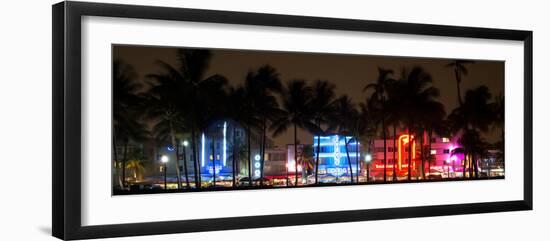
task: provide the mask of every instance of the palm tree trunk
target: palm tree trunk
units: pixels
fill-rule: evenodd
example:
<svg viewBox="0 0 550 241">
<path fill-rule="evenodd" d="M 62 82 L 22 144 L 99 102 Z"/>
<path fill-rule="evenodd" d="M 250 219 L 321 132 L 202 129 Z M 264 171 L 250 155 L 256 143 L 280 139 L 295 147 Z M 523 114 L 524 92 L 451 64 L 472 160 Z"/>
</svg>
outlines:
<svg viewBox="0 0 550 241">
<path fill-rule="evenodd" d="M 370 174 L 370 166 L 372 161 L 371 159 L 371 162 L 367 163 L 366 166 L 366 180 L 367 184 L 369 182 Z M 369 146 L 367 151 L 370 153 L 374 153 L 372 151 L 373 148 L 372 147 L 374 144 L 374 140 L 372 140 L 369 142 Z"/>
<path fill-rule="evenodd" d="M 460 87 L 461 77 L 460 75 L 458 66 L 456 66 L 455 69 L 455 74 L 457 90 L 458 101 L 459 103 L 459 107 L 462 107 L 463 103 L 463 100 L 462 100 Z"/>
<path fill-rule="evenodd" d="M 383 145 L 384 151 L 383 155 L 384 159 L 384 166 L 383 181 L 386 182 L 387 180 L 387 138 L 385 126 L 384 119 L 382 119 L 383 140 Z"/>
<path fill-rule="evenodd" d="M 261 153 L 260 161 L 261 159 L 260 180 L 260 186 L 263 186 L 264 168 L 265 154 L 264 156 L 265 151 L 266 141 L 266 121 L 264 117 L 264 119 L 262 129 L 262 137 L 260 155 Z"/>
<path fill-rule="evenodd" d="M 430 128 L 428 136 L 429 139 L 428 142 L 428 153 L 429 151 L 428 158 L 428 173 L 431 173 L 432 153 L 431 155 L 432 140 L 433 132 Z"/>
<path fill-rule="evenodd" d="M 349 168 L 350 176 L 350 180 L 352 184 L 353 182 L 353 174 L 352 165 L 349 153 L 349 144 L 348 146 L 349 142 L 345 140 L 347 139 L 346 138 L 344 135 L 344 140 L 345 144 L 347 159 Z M 352 140 L 351 138 L 350 141 Z"/>
<path fill-rule="evenodd" d="M 425 175 L 424 162 L 424 131 L 422 131 L 422 136 L 420 138 L 420 156 L 421 166 L 422 178 L 423 180 L 427 177 Z"/>
<path fill-rule="evenodd" d="M 301 181 L 307 185 L 307 173 L 309 169 L 309 160 L 306 160 L 305 155 L 303 148 L 302 147 L 302 151 L 300 155 L 300 162 L 302 166 L 301 177 Z"/>
<path fill-rule="evenodd" d="M 216 185 L 216 165 L 215 160 L 216 162 L 215 145 L 215 138 L 212 138 L 211 146 L 212 156 L 212 166 L 213 164 L 212 171 L 212 179 L 213 177 L 212 187 L 215 187 Z"/>
<path fill-rule="evenodd" d="M 355 138 L 356 142 L 356 183 L 359 183 L 359 174 L 361 173 L 360 170 L 360 149 L 359 140 L 356 136 Z"/>
<path fill-rule="evenodd" d="M 122 181 L 123 187 L 126 187 L 126 165 L 127 157 L 128 141 L 125 141 L 124 146 L 123 152 L 122 167 L 121 166 L 122 172 Z"/>
<path fill-rule="evenodd" d="M 193 127 L 191 128 L 192 144 L 193 160 L 194 174 L 195 182 L 195 186 L 196 188 L 200 188 L 200 182 L 201 184 L 200 175 L 200 166 L 198 161 L 197 152 L 197 148 L 196 137 L 195 128 Z"/>
<path fill-rule="evenodd" d="M 237 148 L 236 133 L 236 129 L 237 128 L 233 127 L 233 143 L 232 148 L 233 146 L 232 165 L 232 186 L 235 187 L 236 185 L 237 164 Z"/>
<path fill-rule="evenodd" d="M 247 152 L 248 168 L 249 186 L 251 186 L 253 185 L 252 176 L 252 170 L 251 151 L 251 139 L 250 126 L 247 125 Z"/>
<path fill-rule="evenodd" d="M 473 161 L 474 175 L 475 179 L 478 179 L 478 167 L 477 158 L 477 154 L 472 155 L 474 156 L 473 160 L 471 161 Z"/>
<path fill-rule="evenodd" d="M 397 180 L 396 165 L 396 140 L 397 142 L 396 133 L 396 129 L 397 127 L 395 123 L 393 126 L 393 161 L 392 169 L 393 167 L 393 174 L 392 172 L 393 177 L 393 181 L 395 181 Z"/>
<path fill-rule="evenodd" d="M 298 186 L 298 164 L 297 147 L 297 127 L 295 123 L 294 126 L 294 150 L 295 174 L 295 186 Z"/>
<path fill-rule="evenodd" d="M 469 178 L 472 178 L 473 176 L 473 170 L 472 166 L 473 168 L 474 153 L 471 153 L 471 157 L 469 162 L 468 164 Z"/>
<path fill-rule="evenodd" d="M 181 177 L 179 167 L 180 167 L 179 163 L 179 159 L 177 151 L 177 143 L 175 137 L 175 130 L 174 130 L 172 121 L 169 122 L 170 128 L 170 132 L 172 147 L 176 149 L 175 156 L 175 162 L 177 179 L 178 189 L 181 189 Z"/>
<path fill-rule="evenodd" d="M 464 160 L 462 162 L 462 178 L 466 179 L 466 164 L 468 161 L 468 150 L 465 146 L 464 149 Z"/>
<path fill-rule="evenodd" d="M 409 158 L 408 165 L 408 175 L 407 177 L 409 182 L 411 179 L 411 173 L 413 160 L 412 159 L 412 141 L 413 141 L 410 134 L 410 120 L 409 123 L 407 130 L 408 140 L 408 150 L 409 150 L 408 154 Z"/>
<path fill-rule="evenodd" d="M 184 170 L 186 184 L 186 188 L 188 189 L 190 188 L 189 177 L 187 165 L 187 159 L 186 150 L 186 146 L 184 145 L 182 146 L 183 154 Z"/>
<path fill-rule="evenodd" d="M 317 140 L 316 160 L 315 165 L 315 184 L 318 184 L 318 171 L 319 163 L 320 157 L 319 159 L 320 149 L 320 141 L 321 133 L 319 133 Z M 317 126 L 318 126 L 320 130 L 321 128 L 319 119 L 317 122 Z"/>
</svg>

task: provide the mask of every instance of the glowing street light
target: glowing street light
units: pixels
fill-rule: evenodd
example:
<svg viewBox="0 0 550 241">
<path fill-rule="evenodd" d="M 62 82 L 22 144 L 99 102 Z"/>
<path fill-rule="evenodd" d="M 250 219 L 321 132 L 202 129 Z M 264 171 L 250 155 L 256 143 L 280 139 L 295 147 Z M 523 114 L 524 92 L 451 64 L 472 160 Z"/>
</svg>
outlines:
<svg viewBox="0 0 550 241">
<path fill-rule="evenodd" d="M 365 157 L 365 162 L 367 162 L 367 163 L 372 161 L 372 155 L 370 154 L 366 154 Z"/>
<path fill-rule="evenodd" d="M 187 147 L 189 144 L 187 140 L 184 140 L 183 142 L 183 146 Z"/>
</svg>

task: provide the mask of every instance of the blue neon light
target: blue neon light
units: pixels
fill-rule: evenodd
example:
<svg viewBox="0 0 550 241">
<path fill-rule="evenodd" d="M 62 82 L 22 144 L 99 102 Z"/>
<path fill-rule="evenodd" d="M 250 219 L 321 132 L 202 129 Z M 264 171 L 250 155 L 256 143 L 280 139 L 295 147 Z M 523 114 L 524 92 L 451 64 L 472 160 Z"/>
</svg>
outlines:
<svg viewBox="0 0 550 241">
<path fill-rule="evenodd" d="M 353 137 L 349 136 L 331 135 L 329 136 L 321 136 L 319 137 L 315 136 L 313 144 L 314 148 L 320 148 L 319 152 L 320 164 L 320 171 L 330 176 L 337 177 L 350 174 L 349 165 L 351 160 L 353 170 L 357 160 L 358 152 L 360 143 L 354 140 L 352 141 Z M 317 151 L 314 151 L 314 156 L 317 157 Z M 349 153 L 349 160 L 348 161 L 348 155 Z"/>
<path fill-rule="evenodd" d="M 205 163 L 205 135 L 206 134 L 202 133 L 201 140 L 201 166 L 204 167 Z"/>
</svg>

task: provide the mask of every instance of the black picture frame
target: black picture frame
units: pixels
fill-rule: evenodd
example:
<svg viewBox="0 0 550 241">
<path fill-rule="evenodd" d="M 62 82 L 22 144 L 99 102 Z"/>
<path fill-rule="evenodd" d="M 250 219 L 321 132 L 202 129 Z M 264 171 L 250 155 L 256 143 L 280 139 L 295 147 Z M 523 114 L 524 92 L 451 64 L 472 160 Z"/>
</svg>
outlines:
<svg viewBox="0 0 550 241">
<path fill-rule="evenodd" d="M 52 234 L 56 237 L 64 240 L 176 233 L 252 228 L 344 222 L 481 213 L 526 210 L 532 210 L 533 199 L 532 178 L 532 62 L 533 48 L 532 39 L 533 33 L 528 31 L 420 24 L 344 19 L 236 12 L 112 4 L 81 2 L 61 2 L 52 6 L 53 14 L 53 77 L 53 121 L 53 155 Z M 523 199 L 498 202 L 470 203 L 451 205 L 436 205 L 430 206 L 308 213 L 206 219 L 91 226 L 82 226 L 81 221 L 81 84 L 81 20 L 82 16 L 95 16 L 183 21 L 305 28 L 333 30 L 364 31 L 369 32 L 474 38 L 523 41 L 524 45 L 524 172 Z"/>
</svg>

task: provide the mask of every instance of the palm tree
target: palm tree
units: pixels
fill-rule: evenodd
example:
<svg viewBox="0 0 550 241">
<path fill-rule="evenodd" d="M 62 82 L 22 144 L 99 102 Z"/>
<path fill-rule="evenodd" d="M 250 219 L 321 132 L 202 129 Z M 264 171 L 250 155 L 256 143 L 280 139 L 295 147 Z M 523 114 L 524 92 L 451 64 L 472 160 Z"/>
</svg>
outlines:
<svg viewBox="0 0 550 241">
<path fill-rule="evenodd" d="M 364 91 L 371 89 L 375 90 L 374 91 L 371 98 L 376 105 L 379 112 L 380 122 L 382 127 L 383 142 L 384 154 L 383 152 L 384 160 L 384 170 L 383 179 L 385 183 L 387 180 L 387 145 L 387 129 L 385 123 L 387 118 L 386 111 L 386 102 L 387 90 L 388 86 L 394 81 L 390 76 L 393 74 L 393 70 L 385 69 L 378 67 L 378 76 L 376 82 L 366 85 L 363 90 Z"/>
<path fill-rule="evenodd" d="M 334 109 L 332 103 L 334 100 L 335 92 L 334 94 L 335 85 L 327 81 L 322 80 L 318 80 L 313 83 L 312 88 L 313 95 L 311 99 L 309 108 L 312 113 L 313 121 L 316 126 L 317 131 L 311 133 L 317 136 L 317 144 L 315 164 L 315 184 L 318 184 L 318 171 L 320 156 L 319 158 L 320 150 L 320 136 L 327 132 L 323 131 L 322 125 L 330 123 L 334 117 Z"/>
<path fill-rule="evenodd" d="M 428 162 L 431 163 L 430 156 L 433 130 L 439 134 L 442 133 L 445 127 L 444 125 L 444 119 L 446 116 L 445 108 L 443 104 L 437 101 L 433 100 L 428 100 L 422 104 L 424 105 L 418 107 L 418 117 L 417 121 L 418 127 L 417 135 L 423 137 L 426 132 L 428 139 L 428 143 L 427 156 L 425 152 L 424 138 L 420 138 L 420 142 L 421 150 L 420 156 L 422 175 L 423 179 L 427 178 L 426 177 L 424 165 L 426 156 L 428 157 Z"/>
<path fill-rule="evenodd" d="M 463 104 L 462 93 L 461 94 L 460 84 L 462 81 L 462 76 L 466 76 L 468 73 L 468 69 L 464 66 L 467 64 L 474 64 L 475 62 L 476 61 L 466 60 L 454 60 L 446 65 L 446 67 L 452 68 L 454 72 L 456 83 L 457 93 L 457 97 L 459 105 L 459 108 L 462 108 Z M 466 162 L 464 162 L 463 177 L 465 177 L 465 172 Z M 464 116 L 462 116 L 462 118 L 467 118 Z M 465 126 L 463 129 L 467 129 Z"/>
<path fill-rule="evenodd" d="M 145 170 L 145 168 L 142 160 L 138 159 L 131 159 L 127 161 L 125 168 L 133 170 L 134 181 L 135 179 L 136 181 L 141 177 Z"/>
<path fill-rule="evenodd" d="M 182 146 L 183 165 L 184 172 L 185 176 L 186 188 L 188 189 L 192 186 L 190 186 L 188 169 L 187 150 L 186 151 L 187 145 L 188 145 L 186 141 L 183 141 Z M 175 149 L 177 153 L 177 156 L 179 156 L 179 144 L 176 145 L 178 145 Z"/>
<path fill-rule="evenodd" d="M 401 128 L 401 126 L 405 118 L 403 101 L 404 103 L 404 93 L 405 89 L 403 83 L 399 81 L 393 81 L 387 88 L 388 98 L 386 101 L 385 109 L 388 116 L 388 124 L 392 127 L 393 131 L 392 136 L 393 140 L 392 153 L 392 158 L 393 162 L 392 167 L 392 181 L 397 181 L 396 159 L 397 147 L 397 128 Z"/>
<path fill-rule="evenodd" d="M 449 117 L 452 124 L 452 128 L 454 133 L 462 132 L 462 140 L 465 151 L 465 157 L 468 157 L 474 167 L 475 175 L 477 178 L 477 163 L 473 156 L 477 149 L 476 144 L 481 142 L 478 139 L 478 132 L 488 132 L 490 125 L 494 120 L 493 110 L 489 102 L 491 98 L 491 95 L 487 86 L 480 86 L 466 92 L 463 105 L 453 110 Z M 463 163 L 463 177 L 466 178 L 466 162 Z"/>
<path fill-rule="evenodd" d="M 487 156 L 487 151 L 488 145 L 483 138 L 481 138 L 479 130 L 474 129 L 467 129 L 463 134 L 459 140 L 459 143 L 464 146 L 465 154 L 469 157 L 464 161 L 468 160 L 468 165 L 472 167 L 473 165 L 473 171 L 470 167 L 469 173 L 470 177 L 474 176 L 475 178 L 479 178 L 478 169 L 478 160 L 483 157 Z"/>
<path fill-rule="evenodd" d="M 253 179 L 252 178 L 252 169 L 251 146 L 253 130 L 261 129 L 261 122 L 257 117 L 253 103 L 254 92 L 257 84 L 255 82 L 253 72 L 249 72 L 245 80 L 245 84 L 242 86 L 238 86 L 229 90 L 229 98 L 227 107 L 227 115 L 233 119 L 236 123 L 245 129 L 246 149 L 245 155 L 246 157 L 247 172 L 249 180 L 249 185 L 252 186 Z"/>
<path fill-rule="evenodd" d="M 361 158 L 360 155 L 361 151 L 361 147 L 360 143 L 369 143 L 375 139 L 376 133 L 376 124 L 373 120 L 374 111 L 372 111 L 368 106 L 368 98 L 365 103 L 360 103 L 356 118 L 353 119 L 353 126 L 352 133 L 357 143 L 356 148 L 356 182 L 359 183 L 359 176 L 361 172 L 361 167 L 360 163 Z M 367 174 L 369 171 L 369 165 L 367 165 Z M 368 181 L 368 174 L 367 176 L 367 183 Z"/>
<path fill-rule="evenodd" d="M 312 99 L 312 88 L 306 85 L 305 80 L 293 80 L 288 82 L 286 88 L 285 87 L 281 93 L 282 105 L 284 111 L 284 115 L 274 120 L 271 127 L 273 131 L 273 136 L 275 137 L 283 133 L 291 126 L 293 127 L 294 139 L 295 186 L 298 186 L 298 158 L 297 147 L 298 143 L 297 134 L 297 128 L 316 129 L 316 126 L 311 121 L 312 114 L 310 108 L 310 102 Z M 288 186 L 288 179 L 287 184 Z"/>
<path fill-rule="evenodd" d="M 269 123 L 283 115 L 284 113 L 279 107 L 276 97 L 274 95 L 275 92 L 281 92 L 282 86 L 278 74 L 274 68 L 268 65 L 266 65 L 261 67 L 256 71 L 248 73 L 245 82 L 245 87 L 247 90 L 247 99 L 249 100 L 256 118 L 259 120 L 261 137 L 260 156 L 261 171 L 260 178 L 260 185 L 263 186 L 263 174 L 266 143 L 267 143 L 267 128 Z"/>
<path fill-rule="evenodd" d="M 405 118 L 405 124 L 408 137 L 409 135 L 408 156 L 409 160 L 408 165 L 408 170 L 407 179 L 411 181 L 411 170 L 413 161 L 412 158 L 412 152 L 417 150 L 412 150 L 412 141 L 417 141 L 412 139 L 411 134 L 415 132 L 415 128 L 414 124 L 423 108 L 427 103 L 432 102 L 439 96 L 439 90 L 431 85 L 432 81 L 432 78 L 430 74 L 426 72 L 420 67 L 413 67 L 411 70 L 403 69 L 401 75 L 397 88 L 402 95 L 401 107 Z"/>
<path fill-rule="evenodd" d="M 156 88 L 152 88 L 151 93 L 160 93 L 157 95 L 151 95 L 149 99 L 149 107 L 147 111 L 150 117 L 155 118 L 160 120 L 155 125 L 153 129 L 159 139 L 167 139 L 171 147 L 175 149 L 179 146 L 176 140 L 176 134 L 180 133 L 180 128 L 185 126 L 181 114 L 177 111 L 176 107 L 172 104 L 168 98 L 168 90 L 162 90 Z M 178 153 L 174 151 L 175 169 L 176 170 L 178 189 L 181 189 L 182 185 L 181 181 L 180 166 Z"/>
<path fill-rule="evenodd" d="M 227 113 L 226 113 L 235 123 L 231 123 L 232 129 L 233 134 L 231 158 L 232 158 L 232 178 L 233 186 L 237 185 L 236 184 L 237 166 L 237 161 L 239 157 L 238 152 L 240 145 L 240 140 L 237 140 L 237 125 L 240 124 L 246 127 L 246 122 L 249 113 L 246 112 L 250 109 L 244 106 L 248 104 L 245 98 L 245 89 L 241 86 L 235 88 L 230 88 L 226 107 Z"/>
<path fill-rule="evenodd" d="M 446 67 L 452 68 L 454 72 L 455 76 L 457 92 L 457 96 L 459 105 L 460 107 L 463 103 L 463 101 L 461 95 L 460 84 L 462 81 L 462 76 L 466 76 L 468 73 L 468 71 L 465 65 L 470 64 L 474 64 L 475 62 L 476 61 L 466 60 L 454 60 L 446 65 Z"/>
<path fill-rule="evenodd" d="M 352 101 L 351 98 L 346 95 L 344 95 L 336 99 L 333 103 L 335 110 L 335 114 L 341 118 L 339 118 L 334 120 L 334 121 L 331 125 L 330 129 L 338 130 L 338 133 L 344 137 L 347 158 L 350 174 L 350 179 L 353 184 L 353 173 L 351 159 L 349 154 L 349 150 L 348 145 L 354 138 L 347 139 L 347 137 L 353 135 L 354 124 L 355 124 L 358 117 L 358 113 L 355 105 Z"/>
<path fill-rule="evenodd" d="M 137 93 L 142 86 L 135 81 L 136 74 L 132 67 L 118 60 L 113 62 L 113 123 L 113 147 L 114 161 L 116 165 L 119 187 L 124 188 L 126 176 L 125 169 L 129 142 L 133 140 L 138 141 L 145 139 L 147 134 L 146 127 L 138 120 L 141 114 L 137 111 L 143 100 Z M 120 162 L 116 145 L 122 141 L 123 153 L 122 159 Z M 122 170 L 122 174 L 118 173 L 118 170 Z"/>
<path fill-rule="evenodd" d="M 213 75 L 205 78 L 204 75 L 208 67 L 211 56 L 210 51 L 197 49 L 177 49 L 178 64 L 174 66 L 162 61 L 157 61 L 162 70 L 159 74 L 151 74 L 147 76 L 157 81 L 153 85 L 152 91 L 157 88 L 159 90 L 152 94 L 167 99 L 168 107 L 176 113 L 185 113 L 183 121 L 191 133 L 192 148 L 194 163 L 196 187 L 200 187 L 201 181 L 201 177 L 197 152 L 198 147 L 197 134 L 206 129 L 209 121 L 220 117 L 224 106 L 219 103 L 224 103 L 226 96 L 225 88 L 227 83 L 227 79 L 220 75 Z"/>
</svg>

